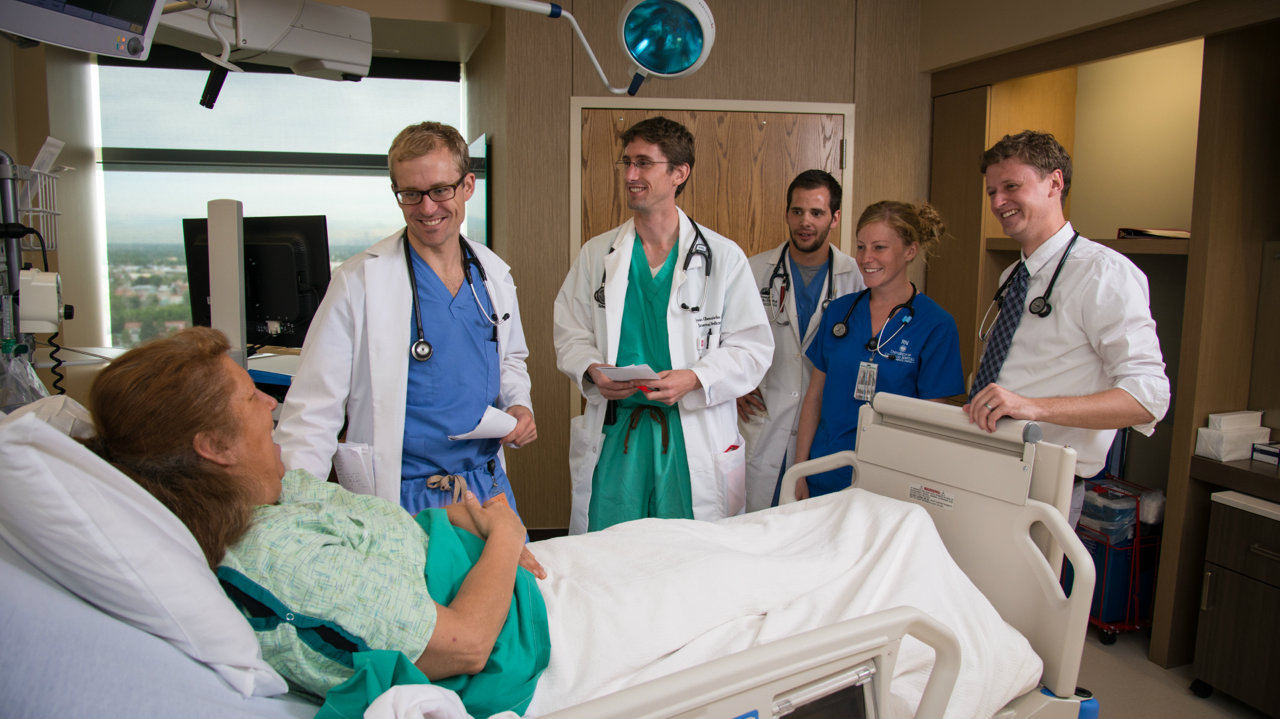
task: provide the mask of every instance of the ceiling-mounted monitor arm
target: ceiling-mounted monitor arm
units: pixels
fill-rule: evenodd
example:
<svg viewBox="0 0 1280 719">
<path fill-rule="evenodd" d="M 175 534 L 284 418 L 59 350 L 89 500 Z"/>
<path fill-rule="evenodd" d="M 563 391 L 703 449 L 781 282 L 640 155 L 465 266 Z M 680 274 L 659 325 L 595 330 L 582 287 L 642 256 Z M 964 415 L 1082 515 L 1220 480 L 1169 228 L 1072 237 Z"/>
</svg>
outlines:
<svg viewBox="0 0 1280 719">
<path fill-rule="evenodd" d="M 544 15 L 552 19 L 562 17 L 568 20 L 604 85 L 611 92 L 619 95 L 624 94 L 635 96 L 647 74 L 638 67 L 628 87 L 613 87 L 610 83 L 589 44 L 572 14 L 557 4 L 530 0 L 473 0 L 473 1 L 510 9 L 526 11 Z"/>
</svg>

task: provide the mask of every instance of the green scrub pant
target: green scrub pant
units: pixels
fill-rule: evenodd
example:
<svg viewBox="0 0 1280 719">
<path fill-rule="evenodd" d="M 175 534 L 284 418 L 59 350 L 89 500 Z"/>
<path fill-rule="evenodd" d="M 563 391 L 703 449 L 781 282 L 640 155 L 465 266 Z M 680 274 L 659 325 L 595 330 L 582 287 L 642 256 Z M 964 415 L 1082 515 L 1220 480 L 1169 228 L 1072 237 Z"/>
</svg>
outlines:
<svg viewBox="0 0 1280 719">
<path fill-rule="evenodd" d="M 589 513 L 588 530 L 593 531 L 631 520 L 651 517 L 692 519 L 691 487 L 686 448 L 678 407 L 640 402 L 629 399 L 620 401 L 616 422 L 603 428 L 605 436 L 600 456 L 593 475 Z"/>
</svg>

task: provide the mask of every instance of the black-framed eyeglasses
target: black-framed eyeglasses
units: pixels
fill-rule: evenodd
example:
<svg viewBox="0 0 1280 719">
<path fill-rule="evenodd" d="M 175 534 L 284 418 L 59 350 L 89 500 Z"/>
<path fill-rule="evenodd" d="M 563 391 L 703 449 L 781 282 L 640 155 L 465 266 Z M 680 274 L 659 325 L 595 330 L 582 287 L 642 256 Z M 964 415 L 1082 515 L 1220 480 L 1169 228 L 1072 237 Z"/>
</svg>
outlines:
<svg viewBox="0 0 1280 719">
<path fill-rule="evenodd" d="M 437 186 L 426 190 L 399 190 L 393 191 L 397 201 L 400 205 L 409 206 L 420 204 L 425 196 L 438 203 L 448 201 L 454 197 L 459 186 L 465 181 L 465 173 L 455 184 Z"/>
<path fill-rule="evenodd" d="M 656 161 L 645 158 L 638 158 L 633 160 L 629 158 L 624 158 L 615 162 L 616 167 L 621 171 L 625 171 L 633 166 L 642 172 L 647 170 L 658 164 L 671 164 L 671 161 Z"/>
</svg>

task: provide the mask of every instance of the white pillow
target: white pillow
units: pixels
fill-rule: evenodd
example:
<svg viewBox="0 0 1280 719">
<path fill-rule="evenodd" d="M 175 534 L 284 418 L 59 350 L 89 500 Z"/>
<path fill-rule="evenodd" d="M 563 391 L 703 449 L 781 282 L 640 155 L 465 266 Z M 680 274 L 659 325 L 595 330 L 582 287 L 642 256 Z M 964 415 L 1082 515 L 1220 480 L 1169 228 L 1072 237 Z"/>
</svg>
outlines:
<svg viewBox="0 0 1280 719">
<path fill-rule="evenodd" d="M 0 424 L 0 535 L 23 557 L 72 592 L 111 615 L 165 640 L 215 671 L 243 696 L 285 694 L 288 685 L 265 661 L 249 624 L 224 594 L 197 543 L 182 522 L 148 492 L 86 448 L 43 422 L 35 411 L 25 415 L 5 418 Z"/>
</svg>

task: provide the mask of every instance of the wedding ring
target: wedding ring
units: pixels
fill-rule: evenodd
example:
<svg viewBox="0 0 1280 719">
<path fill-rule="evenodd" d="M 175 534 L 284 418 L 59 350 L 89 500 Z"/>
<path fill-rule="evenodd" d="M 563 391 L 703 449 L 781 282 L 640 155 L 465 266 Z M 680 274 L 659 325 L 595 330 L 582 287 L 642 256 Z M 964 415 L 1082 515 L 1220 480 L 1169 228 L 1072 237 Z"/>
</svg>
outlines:
<svg viewBox="0 0 1280 719">
<path fill-rule="evenodd" d="M 984 403 L 984 407 L 989 410 L 993 410 L 994 408 L 988 403 Z"/>
</svg>

